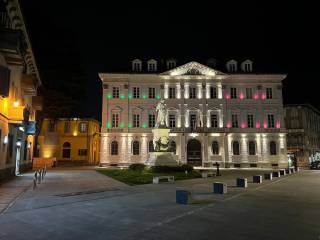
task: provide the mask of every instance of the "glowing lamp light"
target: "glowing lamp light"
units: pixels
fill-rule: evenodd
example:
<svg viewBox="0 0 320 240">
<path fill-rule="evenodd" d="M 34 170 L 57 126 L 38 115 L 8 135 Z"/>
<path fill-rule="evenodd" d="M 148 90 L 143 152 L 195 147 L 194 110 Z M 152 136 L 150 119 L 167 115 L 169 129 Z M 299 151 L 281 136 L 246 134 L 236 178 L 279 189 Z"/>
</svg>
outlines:
<svg viewBox="0 0 320 240">
<path fill-rule="evenodd" d="M 227 123 L 227 128 L 231 128 L 231 123 L 229 123 L 231 122 Z"/>
<path fill-rule="evenodd" d="M 266 98 L 266 94 L 264 92 L 261 97 L 264 101 Z"/>
<path fill-rule="evenodd" d="M 244 94 L 245 93 L 241 92 L 239 97 L 240 97 L 241 100 L 245 99 L 244 98 Z"/>
<path fill-rule="evenodd" d="M 24 132 L 24 127 L 20 126 L 19 129 L 20 131 Z"/>
<path fill-rule="evenodd" d="M 142 126 L 142 128 L 147 128 L 148 127 L 147 123 L 143 123 Z"/>
<path fill-rule="evenodd" d="M 107 128 L 111 128 L 111 123 L 109 121 L 107 124 Z"/>
<path fill-rule="evenodd" d="M 278 128 L 278 130 L 281 126 L 280 122 L 277 122 L 276 124 L 276 128 Z"/>
<path fill-rule="evenodd" d="M 129 94 L 128 97 L 128 99 L 132 99 L 133 98 L 132 94 Z"/>
<path fill-rule="evenodd" d="M 122 100 L 126 99 L 125 98 L 125 97 L 122 93 L 120 96 L 121 101 Z"/>
<path fill-rule="evenodd" d="M 75 132 L 74 130 L 73 135 L 73 136 L 77 136 L 78 135 L 76 130 Z"/>
<path fill-rule="evenodd" d="M 129 123 L 128 126 L 128 128 L 132 128 L 133 127 L 132 123 Z"/>
<path fill-rule="evenodd" d="M 29 142 L 27 146 L 28 149 L 32 148 L 31 147 L 31 142 Z"/>
<path fill-rule="evenodd" d="M 241 123 L 241 128 L 245 128 L 245 126 L 246 128 L 245 123 Z"/>
<path fill-rule="evenodd" d="M 17 141 L 16 144 L 16 146 L 20 147 L 21 145 L 21 141 Z"/>
<path fill-rule="evenodd" d="M 264 122 L 264 128 L 267 128 L 268 126 L 267 122 Z"/>
<path fill-rule="evenodd" d="M 159 96 L 158 94 L 156 97 L 157 100 L 160 100 L 161 98 L 160 94 Z"/>
<path fill-rule="evenodd" d="M 112 99 L 112 95 L 110 94 L 108 94 L 107 97 L 108 99 Z"/>
<path fill-rule="evenodd" d="M 8 135 L 4 136 L 3 144 L 7 144 L 8 142 L 8 136 L 6 136 Z"/>
<path fill-rule="evenodd" d="M 121 122 L 119 125 L 120 128 L 124 128 L 124 122 Z"/>
<path fill-rule="evenodd" d="M 143 100 L 144 99 L 147 99 L 147 96 L 146 95 L 142 95 Z"/>
<path fill-rule="evenodd" d="M 19 101 L 14 101 L 13 104 L 14 107 L 18 107 L 20 105 Z"/>
<path fill-rule="evenodd" d="M 258 93 L 254 94 L 254 99 L 257 100 L 259 99 L 259 95 L 257 94 Z"/>
<path fill-rule="evenodd" d="M 256 128 L 259 129 L 261 127 L 260 122 L 256 122 Z"/>
<path fill-rule="evenodd" d="M 230 99 L 230 95 L 228 94 L 226 94 L 225 98 L 228 99 Z"/>
</svg>

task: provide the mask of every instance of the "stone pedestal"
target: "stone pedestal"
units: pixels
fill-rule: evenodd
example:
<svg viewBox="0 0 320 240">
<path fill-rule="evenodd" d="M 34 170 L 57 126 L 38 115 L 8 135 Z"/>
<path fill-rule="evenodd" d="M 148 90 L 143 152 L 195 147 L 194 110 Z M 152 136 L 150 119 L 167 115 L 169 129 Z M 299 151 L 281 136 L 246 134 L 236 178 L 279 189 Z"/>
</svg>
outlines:
<svg viewBox="0 0 320 240">
<path fill-rule="evenodd" d="M 150 153 L 150 156 L 146 163 L 147 165 L 152 166 L 177 166 L 177 156 L 174 154 L 170 152 L 154 152 Z"/>
<path fill-rule="evenodd" d="M 176 166 L 178 165 L 177 160 L 177 155 L 171 152 L 169 152 L 169 135 L 170 129 L 166 128 L 157 128 L 152 130 L 153 134 L 153 139 L 155 151 L 150 153 L 150 157 L 149 158 L 146 162 L 147 165 L 152 166 Z"/>
</svg>

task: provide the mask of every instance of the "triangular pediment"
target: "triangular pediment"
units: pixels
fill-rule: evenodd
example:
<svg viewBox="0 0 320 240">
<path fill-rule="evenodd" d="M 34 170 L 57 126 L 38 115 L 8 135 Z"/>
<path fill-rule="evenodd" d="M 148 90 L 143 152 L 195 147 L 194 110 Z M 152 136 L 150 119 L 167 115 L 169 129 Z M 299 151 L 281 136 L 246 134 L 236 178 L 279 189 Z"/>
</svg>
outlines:
<svg viewBox="0 0 320 240">
<path fill-rule="evenodd" d="M 188 63 L 170 70 L 165 72 L 161 73 L 161 75 L 179 76 L 186 75 L 193 75 L 212 76 L 219 75 L 223 74 L 223 73 L 204 65 L 194 61 Z"/>
</svg>

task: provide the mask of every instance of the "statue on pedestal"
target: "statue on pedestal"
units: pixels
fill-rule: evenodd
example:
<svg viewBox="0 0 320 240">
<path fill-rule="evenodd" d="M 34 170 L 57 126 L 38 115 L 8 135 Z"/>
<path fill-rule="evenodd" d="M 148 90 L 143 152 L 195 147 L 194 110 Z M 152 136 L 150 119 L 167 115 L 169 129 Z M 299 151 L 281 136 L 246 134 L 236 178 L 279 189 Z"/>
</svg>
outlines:
<svg viewBox="0 0 320 240">
<path fill-rule="evenodd" d="M 158 128 L 162 128 L 160 127 L 166 128 L 167 126 L 166 122 L 167 116 L 167 111 L 165 102 L 162 98 L 158 104 L 157 103 L 156 109 L 157 117 L 155 127 Z"/>
</svg>

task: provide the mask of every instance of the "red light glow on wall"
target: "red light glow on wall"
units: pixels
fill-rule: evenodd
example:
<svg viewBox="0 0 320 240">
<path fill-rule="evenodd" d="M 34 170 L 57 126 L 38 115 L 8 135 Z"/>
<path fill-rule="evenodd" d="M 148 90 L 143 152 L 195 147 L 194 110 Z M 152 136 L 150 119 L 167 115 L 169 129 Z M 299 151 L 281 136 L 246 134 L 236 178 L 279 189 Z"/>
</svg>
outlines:
<svg viewBox="0 0 320 240">
<path fill-rule="evenodd" d="M 259 95 L 257 94 L 258 93 L 254 94 L 254 99 L 257 100 L 259 99 Z"/>
<path fill-rule="evenodd" d="M 264 128 L 268 128 L 268 123 L 266 122 L 264 122 Z"/>
<path fill-rule="evenodd" d="M 261 127 L 260 122 L 256 122 L 256 128 L 260 128 Z"/>
<path fill-rule="evenodd" d="M 225 97 L 226 99 L 230 99 L 230 95 L 228 94 L 226 94 Z"/>
<path fill-rule="evenodd" d="M 243 100 L 244 98 L 244 93 L 242 92 L 240 92 L 240 99 Z"/>
<path fill-rule="evenodd" d="M 229 121 L 227 124 L 227 128 L 231 128 L 231 123 Z"/>
<path fill-rule="evenodd" d="M 241 128 L 245 128 L 246 127 L 245 123 L 241 123 Z"/>
<path fill-rule="evenodd" d="M 266 94 L 264 92 L 261 97 L 264 101 L 266 98 Z"/>
<path fill-rule="evenodd" d="M 280 122 L 278 121 L 276 124 L 276 128 L 280 128 L 281 126 Z"/>
</svg>

